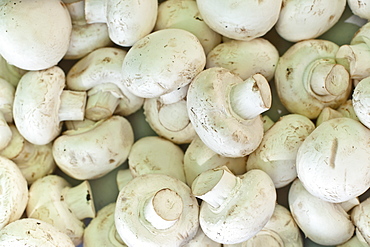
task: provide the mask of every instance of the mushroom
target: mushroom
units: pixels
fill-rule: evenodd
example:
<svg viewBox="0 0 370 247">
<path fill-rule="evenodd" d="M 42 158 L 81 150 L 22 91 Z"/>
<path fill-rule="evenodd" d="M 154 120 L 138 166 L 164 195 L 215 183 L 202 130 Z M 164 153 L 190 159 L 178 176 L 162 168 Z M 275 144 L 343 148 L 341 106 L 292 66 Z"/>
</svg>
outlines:
<svg viewBox="0 0 370 247">
<path fill-rule="evenodd" d="M 85 56 L 94 50 L 99 48 L 109 46 L 113 44 L 109 37 L 107 24 L 103 23 L 99 23 L 87 24 L 85 18 L 85 1 L 83 0 L 65 0 L 65 4 L 70 14 L 72 22 L 72 31 L 70 39 L 69 47 L 63 59 L 79 59 Z"/>
<path fill-rule="evenodd" d="M 8 224 L 16 220 L 20 219 L 23 213 L 26 208 L 28 200 L 28 189 L 26 180 L 17 166 L 14 162 L 4 157 L 0 156 L 0 175 L 1 173 L 0 182 L 1 193 L 0 196 L 0 229 L 4 228 Z"/>
<path fill-rule="evenodd" d="M 292 42 L 298 42 L 304 40 L 316 38 L 327 31 L 338 22 L 344 11 L 346 6 L 346 0 L 338 0 L 334 2 L 330 0 L 322 0 L 318 1 L 314 0 L 283 0 L 283 2 L 278 21 L 275 26 L 277 33 L 286 40 Z"/>
<path fill-rule="evenodd" d="M 12 138 L 12 132 L 8 124 L 13 122 L 13 106 L 15 90 L 15 87 L 4 79 L 0 78 L 0 150 L 4 149 L 10 142 Z"/>
<path fill-rule="evenodd" d="M 354 110 L 353 105 L 352 99 L 348 99 L 348 100 L 338 107 L 337 110 L 339 112 L 345 117 L 351 118 L 355 120 L 359 120 Z"/>
<path fill-rule="evenodd" d="M 359 238 L 362 238 L 357 236 L 357 235 L 354 235 L 351 239 L 344 243 L 336 246 L 339 247 L 368 247 L 369 245 L 364 241 L 362 241 L 364 240 Z"/>
<path fill-rule="evenodd" d="M 67 74 L 67 85 L 70 90 L 87 91 L 88 96 L 85 114 L 86 118 L 96 121 L 112 116 L 119 107 L 120 115 L 127 116 L 137 111 L 143 105 L 143 99 L 134 95 L 128 91 L 126 87 L 123 85 L 121 72 L 122 64 L 127 52 L 122 49 L 114 47 L 102 47 L 93 51 L 73 65 Z"/>
<path fill-rule="evenodd" d="M 158 4 L 157 0 L 142 1 L 134 0 L 127 1 L 113 0 L 104 0 L 100 1 L 92 0 L 85 0 L 85 16 L 87 23 L 106 23 L 108 27 L 109 38 L 116 44 L 120 46 L 131 46 L 143 37 L 151 32 L 154 27 L 156 21 L 157 15 Z"/>
<path fill-rule="evenodd" d="M 180 147 L 170 141 L 160 137 L 156 136 L 147 136 L 142 138 L 141 138 L 134 143 L 129 154 L 128 159 L 128 165 L 133 177 L 136 177 L 145 174 L 152 173 L 156 173 L 165 174 L 180 180 L 180 181 L 185 182 L 185 175 L 183 165 L 183 161 L 184 153 Z"/>
<path fill-rule="evenodd" d="M 205 23 L 213 30 L 222 35 L 232 39 L 243 40 L 250 40 L 265 35 L 274 26 L 278 19 L 283 0 L 270 0 L 260 1 L 248 0 L 244 1 L 232 0 L 226 2 L 221 0 L 197 0 L 198 9 Z"/>
<path fill-rule="evenodd" d="M 199 227 L 197 232 L 196 235 L 186 244 L 182 246 L 184 247 L 221 247 L 222 245 L 212 240 L 206 236 L 200 227 Z"/>
<path fill-rule="evenodd" d="M 342 113 L 336 110 L 331 108 L 332 107 L 324 107 L 319 115 L 316 120 L 316 126 L 319 126 L 321 123 L 330 119 L 344 117 Z"/>
<path fill-rule="evenodd" d="M 93 199 L 89 182 L 87 180 L 82 182 L 76 186 L 72 187 L 64 178 L 56 175 L 49 175 L 35 181 L 30 187 L 29 192 L 29 199 L 26 210 L 27 217 L 41 220 L 53 225 L 55 227 L 69 236 L 75 245 L 81 244 L 83 238 L 84 226 L 83 219 L 95 217 L 95 211 Z"/>
<path fill-rule="evenodd" d="M 187 106 L 190 120 L 197 134 L 206 145 L 215 152 L 226 157 L 242 157 L 248 155 L 256 149 L 262 140 L 263 134 L 263 123 L 260 114 L 268 109 L 271 105 L 271 92 L 267 79 L 260 74 L 256 74 L 244 81 L 238 76 L 224 68 L 214 67 L 202 71 L 198 75 L 190 84 L 187 96 Z"/>
<path fill-rule="evenodd" d="M 126 118 L 119 116 L 113 116 L 107 119 L 102 120 L 88 127 L 75 130 L 70 130 L 66 131 L 53 142 L 53 154 L 56 164 L 63 172 L 72 177 L 79 180 L 90 179 L 95 179 L 103 176 L 122 164 L 127 158 L 134 140 L 134 134 L 130 123 Z"/>
<path fill-rule="evenodd" d="M 296 161 L 297 174 L 307 191 L 323 200 L 334 203 L 338 203 L 346 201 L 363 194 L 370 186 L 370 164 L 368 161 L 370 157 L 368 142 L 370 135 L 370 130 L 357 121 L 350 118 L 335 118 L 326 121 L 316 127 L 300 146 L 298 150 Z"/>
<path fill-rule="evenodd" d="M 13 116 L 15 124 L 21 135 L 28 141 L 33 144 L 40 145 L 44 145 L 49 143 L 55 139 L 60 133 L 61 129 L 61 122 L 68 120 L 82 120 L 84 117 L 84 113 L 86 98 L 86 93 L 68 90 L 63 90 L 65 86 L 65 75 L 63 70 L 59 66 L 54 66 L 45 70 L 35 71 L 30 71 L 22 76 L 16 89 L 13 106 Z"/>
<path fill-rule="evenodd" d="M 208 53 L 207 58 L 206 68 L 217 67 L 222 67 L 227 69 L 239 76 L 244 80 L 257 73 L 262 74 L 268 81 L 272 80 L 279 57 L 279 53 L 275 46 L 267 40 L 263 38 L 256 38 L 249 41 L 233 40 L 219 44 Z"/>
<path fill-rule="evenodd" d="M 318 244 L 325 245 L 339 245 L 349 240 L 352 236 L 354 232 L 354 226 L 349 218 L 349 216 L 339 204 L 328 202 L 316 197 L 307 191 L 299 179 L 297 178 L 292 184 L 289 190 L 288 199 L 290 210 L 295 221 L 299 227 L 308 238 Z"/>
<path fill-rule="evenodd" d="M 116 184 L 117 182 L 118 191 L 119 191 L 130 181 L 134 178 L 132 175 L 131 170 L 128 168 L 124 168 L 126 169 L 122 169 L 118 170 L 118 171 L 116 175 Z"/>
<path fill-rule="evenodd" d="M 162 174 L 146 174 L 134 178 L 121 190 L 116 201 L 115 218 L 115 225 L 118 233 L 124 242 L 129 246 L 139 246 L 143 247 L 148 246 L 152 247 L 157 246 L 182 246 L 191 240 L 196 234 L 199 227 L 198 215 L 199 211 L 199 207 L 196 198 L 191 194 L 191 190 L 186 184 L 175 178 Z"/>
<path fill-rule="evenodd" d="M 203 47 L 206 54 L 210 51 L 217 45 L 221 42 L 221 35 L 213 30 L 204 22 L 202 17 L 199 12 L 197 2 L 193 0 L 168 0 L 160 3 L 158 10 L 158 14 L 156 22 L 154 29 L 155 31 L 167 28 L 174 28 L 183 29 L 188 31 L 194 34 L 199 40 Z"/>
<path fill-rule="evenodd" d="M 0 54 L 0 78 L 2 78 L 9 83 L 16 87 L 20 79 L 23 75 L 23 74 L 27 72 L 28 71 L 19 68 L 13 65 L 10 65 Z"/>
<path fill-rule="evenodd" d="M 184 156 L 184 169 L 187 183 L 190 187 L 195 178 L 204 171 L 218 167 L 227 166 L 232 173 L 236 175 L 243 175 L 246 171 L 246 164 L 247 158 L 246 156 L 235 158 L 225 157 L 218 154 L 206 146 L 198 136 L 195 137 L 186 149 Z"/>
<path fill-rule="evenodd" d="M 190 83 L 198 73 L 202 71 L 206 62 L 206 57 L 202 46 L 196 36 L 189 32 L 181 29 L 163 29 L 154 32 L 137 41 L 130 49 L 124 59 L 122 67 L 122 73 L 125 86 L 134 94 L 140 97 L 147 98 L 155 98 L 173 91 Z"/>
<path fill-rule="evenodd" d="M 243 242 L 251 238 L 259 232 L 267 223 L 273 214 L 276 201 L 276 192 L 272 180 L 266 173 L 261 170 L 252 170 L 238 177 L 232 174 L 225 166 L 208 170 L 201 173 L 194 181 L 192 185 L 192 193 L 198 198 L 203 200 L 200 209 L 199 219 L 200 225 L 204 233 L 211 239 L 216 242 L 224 244 L 234 244 Z"/>
<path fill-rule="evenodd" d="M 116 230 L 114 219 L 114 215 L 116 206 L 116 203 L 110 203 L 98 211 L 96 217 L 92 219 L 88 225 L 85 229 L 83 239 L 83 246 L 86 247 L 104 246 L 119 247 L 127 247 L 127 245 L 123 242 L 121 238 L 118 234 Z"/>
<path fill-rule="evenodd" d="M 266 172 L 272 179 L 276 188 L 281 188 L 289 184 L 297 177 L 296 164 L 296 158 L 298 149 L 307 136 L 316 128 L 313 122 L 305 116 L 297 114 L 289 114 L 280 118 L 270 129 L 265 132 L 261 143 L 257 149 L 249 155 L 246 164 L 247 171 L 254 169 L 260 169 Z"/>
<path fill-rule="evenodd" d="M 351 217 L 352 221 L 356 227 L 356 235 L 359 236 L 364 239 L 367 244 L 370 245 L 370 227 L 369 229 L 370 221 L 370 198 L 367 198 L 358 205 L 352 209 L 351 213 Z"/>
<path fill-rule="evenodd" d="M 63 58 L 68 49 L 72 28 L 71 18 L 65 4 L 60 0 L 44 0 L 40 1 L 36 0 L 19 1 L 11 0 L 6 0 L 1 2 L 0 7 L 0 14 L 2 17 L 0 21 L 0 54 L 8 63 L 25 70 L 41 70 L 46 69 L 55 65 Z"/>
<path fill-rule="evenodd" d="M 353 14 L 358 16 L 361 18 L 368 20 L 370 20 L 370 1 L 368 0 L 347 0 L 348 6 Z"/>
<path fill-rule="evenodd" d="M 353 109 L 360 122 L 366 126 L 366 127 L 370 128 L 370 90 L 368 89 L 370 85 L 370 76 L 361 80 L 357 85 L 354 90 L 352 95 L 352 99 Z"/>
<path fill-rule="evenodd" d="M 75 246 L 71 240 L 66 234 L 62 232 L 52 225 L 43 221 L 37 219 L 29 218 L 22 218 L 11 223 L 6 226 L 0 230 L 0 247 L 19 246 L 24 246 L 35 247 L 39 246 L 48 247 L 73 247 Z"/>
<path fill-rule="evenodd" d="M 338 107 L 346 101 L 351 93 L 352 87 L 348 71 L 341 65 L 336 62 L 335 55 L 340 46 L 328 40 L 313 39 L 298 42 L 294 44 L 280 57 L 275 73 L 275 82 L 278 95 L 281 102 L 289 112 L 304 115 L 311 119 L 316 119 L 324 107 L 328 106 L 334 109 Z"/>
</svg>

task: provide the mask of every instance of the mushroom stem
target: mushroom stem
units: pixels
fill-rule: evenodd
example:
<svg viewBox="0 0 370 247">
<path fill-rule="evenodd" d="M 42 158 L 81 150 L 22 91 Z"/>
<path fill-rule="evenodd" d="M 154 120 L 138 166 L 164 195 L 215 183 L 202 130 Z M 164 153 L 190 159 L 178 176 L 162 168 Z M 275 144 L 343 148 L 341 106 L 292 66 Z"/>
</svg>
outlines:
<svg viewBox="0 0 370 247">
<path fill-rule="evenodd" d="M 332 95 L 336 96 L 340 95 L 346 91 L 349 85 L 349 75 L 347 71 L 344 66 L 337 64 L 332 63 L 329 61 L 324 59 L 322 60 L 317 60 L 310 71 L 311 75 L 309 79 L 310 86 L 313 92 L 318 95 L 323 96 L 328 95 Z"/>
<path fill-rule="evenodd" d="M 352 79 L 358 79 L 360 80 L 370 75 L 368 72 L 368 66 L 367 66 L 370 62 L 370 47 L 365 43 L 360 43 L 353 45 L 342 45 L 339 49 L 336 54 L 336 61 L 344 66 L 348 70 L 350 74 Z"/>
<path fill-rule="evenodd" d="M 59 115 L 59 121 L 76 120 L 83 120 L 84 118 L 85 109 L 86 101 L 86 92 L 80 92 L 76 91 L 64 90 L 60 96 L 61 102 L 58 115 Z"/>
<path fill-rule="evenodd" d="M 147 203 L 144 209 L 144 214 L 147 221 L 151 223 L 154 228 L 159 229 L 166 229 L 174 225 L 180 217 L 183 210 L 183 202 L 180 196 L 174 191 L 170 189 L 166 188 L 160 190 L 151 197 Z"/>
<path fill-rule="evenodd" d="M 106 23 L 107 21 L 106 13 L 107 5 L 107 1 L 105 0 L 85 0 L 85 18 L 87 22 L 87 23 L 91 24 L 92 23 Z"/>
<path fill-rule="evenodd" d="M 4 114 L 0 111 L 0 137 L 1 135 L 0 142 L 0 150 L 4 149 L 10 142 L 12 137 L 12 132 L 5 118 Z"/>
<path fill-rule="evenodd" d="M 85 4 L 84 0 L 76 0 L 78 1 L 69 2 L 65 3 L 71 17 L 72 23 L 73 24 L 82 25 L 86 24 L 85 15 Z"/>
<path fill-rule="evenodd" d="M 61 198 L 67 203 L 68 207 L 76 217 L 80 220 L 87 218 L 91 218 L 95 217 L 95 209 L 92 197 L 90 185 L 88 181 L 85 181 L 74 187 L 66 187 L 62 190 L 61 194 Z"/>
<path fill-rule="evenodd" d="M 236 85 L 231 89 L 230 96 L 230 100 L 231 106 L 235 113 L 245 120 L 252 119 L 256 117 L 260 114 L 268 110 L 271 106 L 271 92 L 269 84 L 266 78 L 260 74 L 255 74 L 244 81 Z"/>
<path fill-rule="evenodd" d="M 208 170 L 200 174 L 194 181 L 192 185 L 192 191 L 193 195 L 201 199 L 206 202 L 213 207 L 216 208 L 220 207 L 226 200 L 230 195 L 237 184 L 238 178 L 233 174 L 224 166 L 214 169 Z"/>
</svg>

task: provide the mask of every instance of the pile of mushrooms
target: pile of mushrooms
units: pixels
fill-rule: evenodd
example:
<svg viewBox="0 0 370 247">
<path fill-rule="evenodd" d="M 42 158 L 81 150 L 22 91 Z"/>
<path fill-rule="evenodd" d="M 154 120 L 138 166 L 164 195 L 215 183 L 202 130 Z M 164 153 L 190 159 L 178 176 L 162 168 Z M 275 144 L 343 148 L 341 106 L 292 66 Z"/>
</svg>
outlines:
<svg viewBox="0 0 370 247">
<path fill-rule="evenodd" d="M 370 1 L 322 0 L 158 0 L 135 1 L 107 0 L 3 0 L 0 6 L 0 246 L 127 246 L 222 247 L 270 246 L 303 247 L 313 243 L 319 246 L 370 246 L 370 68 Z"/>
</svg>

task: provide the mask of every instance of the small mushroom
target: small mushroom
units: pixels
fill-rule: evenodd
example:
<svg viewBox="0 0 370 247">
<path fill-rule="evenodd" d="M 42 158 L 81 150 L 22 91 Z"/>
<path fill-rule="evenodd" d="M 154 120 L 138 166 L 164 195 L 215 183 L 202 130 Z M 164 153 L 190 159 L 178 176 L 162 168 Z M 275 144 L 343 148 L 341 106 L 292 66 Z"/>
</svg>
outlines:
<svg viewBox="0 0 370 247">
<path fill-rule="evenodd" d="M 115 218 L 115 225 L 118 233 L 124 242 L 129 246 L 151 247 L 158 246 L 182 246 L 190 241 L 196 234 L 199 227 L 198 215 L 199 211 L 199 207 L 196 198 L 192 195 L 189 187 L 184 183 L 179 180 L 163 174 L 146 174 L 133 178 L 120 192 L 116 201 Z"/>
<path fill-rule="evenodd" d="M 370 92 L 369 88 L 370 84 L 370 77 L 366 77 L 359 82 L 355 88 L 352 95 L 352 102 L 354 111 L 360 122 L 366 126 L 366 127 L 370 128 Z"/>
<path fill-rule="evenodd" d="M 238 76 L 224 68 L 214 67 L 202 71 L 190 84 L 187 96 L 187 106 L 190 120 L 197 134 L 206 145 L 215 152 L 226 157 L 242 157 L 251 153 L 257 148 L 261 141 L 263 136 L 263 123 L 260 114 L 270 108 L 271 104 L 271 92 L 267 79 L 260 74 L 256 74 L 244 81 Z"/>
<path fill-rule="evenodd" d="M 264 172 L 258 169 L 252 170 L 238 177 L 233 174 L 225 167 L 222 167 L 208 170 L 200 174 L 194 181 L 192 185 L 192 193 L 198 198 L 203 200 L 200 209 L 199 222 L 204 233 L 211 239 L 216 242 L 224 244 L 234 244 L 243 242 L 251 238 L 259 232 L 267 223 L 273 214 L 276 202 L 276 192 L 271 178 Z"/>
<path fill-rule="evenodd" d="M 202 46 L 196 36 L 189 32 L 181 29 L 163 29 L 151 33 L 138 41 L 131 47 L 124 59 L 122 67 L 122 73 L 125 86 L 134 94 L 143 98 L 155 98 L 173 91 L 190 83 L 198 73 L 203 70 L 206 62 L 206 57 Z"/>
<path fill-rule="evenodd" d="M 0 175 L 1 173 L 0 182 L 1 193 L 0 196 L 0 229 L 12 222 L 21 218 L 26 208 L 28 200 L 28 188 L 26 180 L 17 166 L 14 162 L 4 157 L 0 156 Z"/>
<path fill-rule="evenodd" d="M 30 218 L 24 218 L 15 221 L 9 224 L 0 230 L 0 247 L 19 246 L 24 246 L 35 247 L 39 246 L 48 247 L 73 247 L 75 246 L 69 237 L 54 226 L 41 220 Z"/>
<path fill-rule="evenodd" d="M 232 0 L 226 2 L 221 0 L 197 0 L 198 9 L 205 23 L 211 28 L 218 33 L 229 38 L 239 40 L 250 40 L 265 35 L 277 22 L 282 4 L 283 0 L 270 0 L 260 1 L 248 0 L 244 1 Z"/>
<path fill-rule="evenodd" d="M 95 179 L 103 176 L 122 164 L 127 158 L 134 140 L 134 135 L 131 125 L 128 120 L 120 116 L 113 116 L 107 119 L 102 120 L 88 127 L 72 130 L 65 131 L 61 136 L 57 137 L 53 143 L 53 154 L 56 164 L 63 172 L 72 177 L 79 180 L 91 179 Z"/>
<path fill-rule="evenodd" d="M 65 86 L 65 73 L 60 67 L 54 66 L 48 69 L 37 71 L 30 71 L 22 76 L 16 89 L 13 106 L 13 116 L 16 127 L 22 136 L 31 143 L 38 145 L 44 145 L 49 143 L 55 139 L 60 133 L 61 129 L 61 122 L 68 120 L 82 120 L 84 117 L 84 113 L 86 98 L 86 93 L 68 90 L 63 90 Z"/>
<path fill-rule="evenodd" d="M 353 14 L 354 14 L 360 17 L 361 18 L 368 20 L 370 20 L 370 1 L 368 0 L 347 0 L 348 6 Z"/>
<path fill-rule="evenodd" d="M 334 109 L 345 102 L 348 98 L 352 89 L 352 85 L 348 71 L 336 61 L 335 56 L 339 48 L 337 44 L 327 40 L 312 39 L 298 42 L 294 44 L 280 57 L 275 73 L 275 77 L 276 91 L 281 102 L 289 112 L 304 115 L 311 119 L 316 119 L 324 107 L 328 106 Z"/>
<path fill-rule="evenodd" d="M 370 227 L 369 229 L 370 223 L 370 198 L 367 198 L 358 205 L 352 209 L 351 213 L 351 217 L 352 221 L 356 227 L 356 235 L 360 235 L 365 241 L 369 246 L 370 244 Z"/>
<path fill-rule="evenodd" d="M 12 123 L 13 121 L 13 106 L 15 90 L 15 87 L 4 79 L 0 78 L 0 150 L 4 149 L 7 145 L 8 145 L 12 138 L 12 132 L 10 128 L 8 123 Z"/>
<path fill-rule="evenodd" d="M 81 244 L 83 238 L 84 226 L 83 219 L 95 217 L 95 210 L 90 185 L 88 181 L 83 181 L 78 185 L 73 187 L 62 177 L 55 175 L 49 175 L 35 181 L 30 187 L 29 192 L 29 201 L 26 209 L 27 217 L 41 220 L 53 225 L 55 227 L 69 236 L 75 245 Z"/>
<path fill-rule="evenodd" d="M 46 69 L 55 65 L 61 60 L 67 51 L 69 44 L 72 28 L 71 18 L 65 4 L 60 0 L 44 0 L 40 1 L 36 0 L 19 1 L 13 0 L 3 0 L 0 5 L 0 13 L 1 17 L 0 24 L 0 55 L 6 59 L 8 63 L 25 70 L 41 70 Z"/>
<path fill-rule="evenodd" d="M 127 47 L 131 46 L 141 38 L 150 33 L 154 27 L 157 18 L 158 0 L 148 0 L 143 2 L 136 0 L 125 1 L 115 0 L 104 0 L 100 1 L 92 0 L 85 0 L 85 16 L 87 23 L 106 23 L 108 27 L 109 38 L 117 45 Z"/>
<path fill-rule="evenodd" d="M 334 203 L 338 203 L 346 201 L 363 194 L 370 186 L 370 164 L 368 161 L 370 157 L 368 142 L 370 135 L 370 130 L 357 121 L 350 118 L 334 118 L 324 122 L 313 130 L 309 136 L 303 141 L 298 150 L 296 161 L 297 174 L 306 189 L 312 194 L 326 201 Z"/>
<path fill-rule="evenodd" d="M 338 22 L 344 11 L 346 6 L 346 0 L 338 0 L 334 2 L 330 0 L 283 0 L 283 2 L 278 21 L 275 26 L 277 33 L 283 38 L 288 41 L 293 42 L 316 38 L 327 31 Z"/>
<path fill-rule="evenodd" d="M 321 123 L 330 119 L 344 117 L 342 113 L 336 110 L 331 108 L 332 107 L 324 107 L 319 115 L 316 120 L 316 126 L 319 126 Z"/>
</svg>

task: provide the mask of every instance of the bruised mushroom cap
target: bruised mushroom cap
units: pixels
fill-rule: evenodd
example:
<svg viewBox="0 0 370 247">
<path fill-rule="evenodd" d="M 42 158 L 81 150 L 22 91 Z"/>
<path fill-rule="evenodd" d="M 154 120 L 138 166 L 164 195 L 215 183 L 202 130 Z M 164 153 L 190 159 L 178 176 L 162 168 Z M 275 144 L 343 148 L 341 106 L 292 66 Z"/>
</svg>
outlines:
<svg viewBox="0 0 370 247">
<path fill-rule="evenodd" d="M 52 225 L 41 220 L 30 218 L 24 218 L 13 222 L 9 224 L 0 231 L 0 247 L 18 246 L 39 247 L 39 246 L 48 247 L 73 247 L 75 246 L 71 240 L 66 234 L 62 232 Z"/>
<path fill-rule="evenodd" d="M 0 8 L 0 14 L 2 18 L 0 20 L 0 54 L 11 64 L 26 70 L 40 70 L 48 68 L 57 64 L 63 57 L 67 51 L 69 43 L 72 27 L 71 19 L 68 11 L 63 2 L 59 0 L 45 0 L 39 1 L 35 0 L 19 1 L 11 0 L 1 1 Z"/>
<path fill-rule="evenodd" d="M 298 176 L 305 187 L 310 193 L 326 201 L 337 203 L 347 201 L 364 193 L 370 186 L 370 155 L 368 143 L 370 136 L 370 130 L 357 121 L 349 118 L 336 118 L 325 121 L 321 124 L 306 138 L 298 149 L 296 166 Z"/>
<path fill-rule="evenodd" d="M 122 67 L 122 72 L 124 83 L 129 90 L 134 94 L 140 97 L 147 98 L 154 98 L 173 91 L 190 83 L 197 74 L 204 69 L 206 61 L 206 57 L 202 46 L 196 36 L 187 31 L 179 29 L 162 29 L 154 32 L 137 41 L 129 50 L 124 60 Z"/>
<path fill-rule="evenodd" d="M 226 1 L 222 0 L 197 0 L 199 11 L 206 24 L 211 28 L 222 35 L 232 39 L 243 40 L 250 40 L 254 38 L 263 36 L 265 34 L 274 26 L 278 19 L 282 3 L 282 0 L 268 0 L 262 1 L 248 0 L 244 1 L 230 0 Z"/>
</svg>

